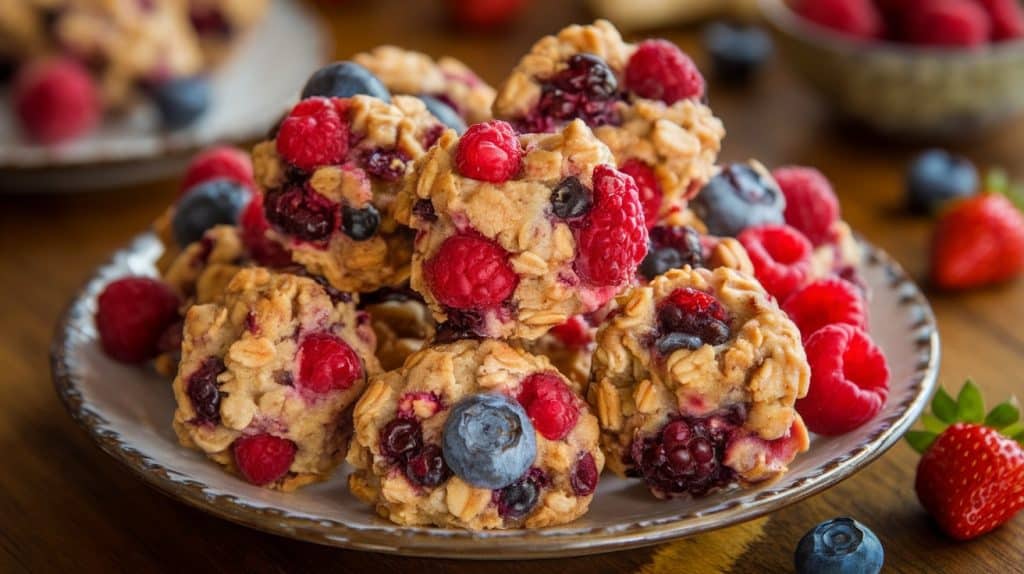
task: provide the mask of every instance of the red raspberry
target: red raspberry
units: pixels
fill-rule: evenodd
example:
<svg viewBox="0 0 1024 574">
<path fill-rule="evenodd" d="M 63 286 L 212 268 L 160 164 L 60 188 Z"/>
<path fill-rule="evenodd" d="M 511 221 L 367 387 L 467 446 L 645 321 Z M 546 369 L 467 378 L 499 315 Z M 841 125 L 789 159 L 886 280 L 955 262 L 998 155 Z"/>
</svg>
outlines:
<svg viewBox="0 0 1024 574">
<path fill-rule="evenodd" d="M 785 301 L 788 296 L 806 282 L 811 267 L 812 245 L 798 230 L 785 225 L 768 225 L 745 229 L 737 238 L 745 248 L 753 264 L 756 276 L 768 293 L 772 295 L 779 301 Z"/>
<path fill-rule="evenodd" d="M 801 0 L 796 7 L 797 12 L 805 18 L 817 24 L 856 38 L 867 39 L 874 39 L 882 36 L 884 24 L 880 13 L 870 0 Z"/>
<path fill-rule="evenodd" d="M 98 297 L 95 319 L 102 346 L 107 355 L 119 361 L 127 363 L 140 363 L 157 356 L 159 340 L 168 327 L 178 320 L 179 297 L 164 283 L 151 278 L 141 277 L 128 277 L 110 283 Z"/>
<path fill-rule="evenodd" d="M 348 151 L 349 128 L 346 119 L 343 115 L 343 100 L 332 100 L 315 96 L 299 102 L 279 126 L 276 142 L 276 148 L 281 157 L 302 170 L 310 171 L 322 166 L 342 163 Z"/>
<path fill-rule="evenodd" d="M 299 370 L 297 384 L 301 389 L 317 395 L 325 394 L 334 390 L 348 390 L 358 378 L 362 376 L 362 366 L 358 356 L 349 345 L 337 336 L 327 333 L 317 333 L 306 336 L 300 345 L 298 353 Z"/>
<path fill-rule="evenodd" d="M 635 181 L 621 172 L 607 165 L 595 167 L 593 176 L 594 194 L 594 204 L 578 233 L 577 242 L 578 253 L 575 264 L 576 272 L 590 284 L 600 286 L 623 285 L 633 277 L 639 264 L 647 253 L 648 235 Z"/>
<path fill-rule="evenodd" d="M 678 289 L 671 293 L 666 302 L 681 310 L 688 317 L 709 316 L 719 321 L 727 321 L 728 313 L 718 300 L 710 293 L 687 287 Z"/>
<path fill-rule="evenodd" d="M 703 77 L 690 57 L 683 52 L 674 44 L 666 40 L 647 40 L 638 44 L 637 49 L 629 59 L 625 72 L 626 88 L 643 98 L 659 100 L 670 105 L 680 100 L 692 98 L 702 98 L 705 87 Z"/>
<path fill-rule="evenodd" d="M 456 152 L 455 163 L 460 174 L 466 177 L 494 183 L 501 183 L 513 177 L 521 168 L 522 150 L 518 139 L 511 125 L 504 121 L 493 120 L 471 126 L 460 139 Z"/>
<path fill-rule="evenodd" d="M 786 208 L 784 213 L 785 223 L 802 232 L 816 247 L 830 241 L 832 225 L 839 219 L 840 209 L 838 200 L 829 181 L 819 170 L 807 167 L 791 166 L 775 169 L 772 174 L 786 198 Z"/>
<path fill-rule="evenodd" d="M 509 262 L 509 253 L 492 241 L 476 235 L 455 235 L 444 241 L 436 255 L 424 265 L 424 277 L 434 296 L 443 305 L 457 309 L 467 309 L 498 306 L 514 292 L 519 279 Z"/>
<path fill-rule="evenodd" d="M 839 435 L 855 429 L 875 416 L 881 409 L 887 398 L 890 373 L 884 355 L 865 332 L 851 325 L 833 324 L 821 328 L 805 341 L 805 349 L 811 369 L 811 382 L 807 396 L 796 401 L 796 408 L 811 431 L 826 435 Z"/>
<path fill-rule="evenodd" d="M 630 159 L 620 166 L 619 170 L 633 177 L 638 187 L 639 197 L 644 214 L 647 228 L 650 229 L 657 224 L 663 198 L 661 187 L 652 169 L 643 161 L 636 159 Z"/>
<path fill-rule="evenodd" d="M 100 116 L 100 102 L 96 87 L 90 75 L 81 65 L 70 59 L 50 59 L 25 66 L 15 79 L 13 91 L 14 108 L 23 130 L 32 138 L 44 144 L 52 144 L 71 139 L 88 131 L 95 126 Z"/>
<path fill-rule="evenodd" d="M 449 11 L 458 23 L 470 28 L 490 28 L 507 23 L 517 17 L 523 10 L 527 4 L 526 0 L 447 0 Z"/>
<path fill-rule="evenodd" d="M 251 189 L 255 187 L 252 164 L 248 154 L 236 148 L 228 146 L 218 146 L 206 150 L 194 157 L 188 167 L 179 191 L 179 197 L 183 196 L 191 189 L 198 184 L 216 179 L 228 179 L 246 186 Z"/>
<path fill-rule="evenodd" d="M 260 486 L 270 483 L 275 482 L 285 476 L 294 460 L 297 447 L 293 441 L 267 434 L 242 436 L 233 443 L 233 449 L 234 459 L 239 471 L 248 482 Z"/>
<path fill-rule="evenodd" d="M 559 340 L 564 345 L 569 348 L 578 349 L 586 348 L 593 340 L 592 330 L 591 326 L 582 315 L 571 316 L 566 322 L 551 329 L 551 334 Z"/>
<path fill-rule="evenodd" d="M 551 373 L 534 373 L 526 378 L 523 382 L 517 398 L 528 414 L 536 430 L 549 440 L 561 440 L 573 429 L 579 417 L 579 410 L 573 392 L 559 376 Z"/>
<path fill-rule="evenodd" d="M 240 218 L 240 235 L 252 259 L 258 264 L 270 267 L 284 267 L 291 263 L 291 256 L 283 246 L 275 242 L 267 236 L 270 226 L 265 216 L 263 204 L 263 197 L 261 193 L 253 192 L 250 202 Z"/>
<path fill-rule="evenodd" d="M 997 42 L 1015 39 L 1024 36 L 1024 9 L 1018 0 L 980 0 L 988 14 L 992 27 L 991 39 Z"/>
<path fill-rule="evenodd" d="M 971 47 L 988 43 L 992 26 L 984 9 L 973 0 L 931 0 L 922 4 L 920 8 L 907 14 L 906 19 L 906 30 L 907 38 L 911 43 L 923 45 Z"/>
<path fill-rule="evenodd" d="M 798 327 L 805 340 L 821 327 L 831 324 L 848 324 L 862 329 L 866 327 L 867 317 L 864 303 L 856 286 L 840 278 L 834 277 L 816 281 L 797 291 L 786 300 L 783 309 Z"/>
</svg>

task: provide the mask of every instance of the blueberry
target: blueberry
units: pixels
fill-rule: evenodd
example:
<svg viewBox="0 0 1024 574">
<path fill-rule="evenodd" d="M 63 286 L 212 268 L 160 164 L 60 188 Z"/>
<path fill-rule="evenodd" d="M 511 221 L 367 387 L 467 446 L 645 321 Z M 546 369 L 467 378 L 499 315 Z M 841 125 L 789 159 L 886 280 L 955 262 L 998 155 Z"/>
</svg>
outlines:
<svg viewBox="0 0 1024 574">
<path fill-rule="evenodd" d="M 345 206 L 342 213 L 342 224 L 344 233 L 356 241 L 363 241 L 368 239 L 375 235 L 380 224 L 381 219 L 378 210 L 372 205 L 368 205 L 362 209 L 357 209 Z"/>
<path fill-rule="evenodd" d="M 762 167 L 745 164 L 730 164 L 708 182 L 691 202 L 691 206 L 696 215 L 705 223 L 711 235 L 734 237 L 748 227 L 771 224 L 782 224 L 785 201 L 783 194 L 771 176 Z"/>
<path fill-rule="evenodd" d="M 738 84 L 748 82 L 771 55 L 774 46 L 770 37 L 761 27 L 736 25 L 724 22 L 717 22 L 710 25 L 704 33 L 703 41 L 712 61 L 712 68 L 716 77 L 724 82 Z"/>
<path fill-rule="evenodd" d="M 662 356 L 666 357 L 678 349 L 682 349 L 695 350 L 701 348 L 704 344 L 699 336 L 681 332 L 673 332 L 659 338 L 655 343 L 657 350 Z"/>
<path fill-rule="evenodd" d="M 237 223 L 239 216 L 250 200 L 250 191 L 244 186 L 232 180 L 224 179 L 216 179 L 194 186 L 177 204 L 172 221 L 172 229 L 175 240 L 179 246 L 184 247 L 200 239 L 207 230 L 219 224 L 233 225 Z"/>
<path fill-rule="evenodd" d="M 908 171 L 906 184 L 909 209 L 916 213 L 925 213 L 933 211 L 949 200 L 970 196 L 976 192 L 979 186 L 979 177 L 975 166 L 966 158 L 935 149 L 924 152 L 915 158 Z"/>
<path fill-rule="evenodd" d="M 454 473 L 468 483 L 481 488 L 500 489 L 510 485 L 522 476 L 534 461 L 536 454 L 536 443 L 535 432 L 527 414 L 519 403 L 505 396 L 496 394 L 478 394 L 465 399 L 453 407 L 443 429 L 443 453 L 445 461 Z"/>
<path fill-rule="evenodd" d="M 455 130 L 460 136 L 464 133 L 467 127 L 464 121 L 452 107 L 438 98 L 428 95 L 420 95 L 419 97 L 426 106 L 427 110 L 438 120 L 446 126 Z"/>
<path fill-rule="evenodd" d="M 208 108 L 212 99 L 212 90 L 210 84 L 204 77 L 197 76 L 184 78 L 173 79 L 158 85 L 152 90 L 152 97 L 161 117 L 162 125 L 168 129 L 177 129 L 185 127 L 195 122 Z"/>
<path fill-rule="evenodd" d="M 650 281 L 657 276 L 662 274 L 671 269 L 681 268 L 684 265 L 682 256 L 678 250 L 670 247 L 661 247 L 663 248 L 650 249 L 639 267 L 639 273 Z"/>
<path fill-rule="evenodd" d="M 303 88 L 301 95 L 303 99 L 316 96 L 345 98 L 357 95 L 367 95 L 388 102 L 392 101 L 390 93 L 380 80 L 364 67 L 356 63 L 347 61 L 339 61 L 324 67 L 313 73 Z"/>
<path fill-rule="evenodd" d="M 551 199 L 553 213 L 560 218 L 567 219 L 581 216 L 591 209 L 592 203 L 590 191 L 574 176 L 569 176 L 561 181 L 552 192 Z"/>
<path fill-rule="evenodd" d="M 841 517 L 823 522 L 807 533 L 799 542 L 795 556 L 795 564 L 797 574 L 876 574 L 881 570 L 884 560 L 884 549 L 875 534 L 862 524 L 848 517 Z"/>
</svg>

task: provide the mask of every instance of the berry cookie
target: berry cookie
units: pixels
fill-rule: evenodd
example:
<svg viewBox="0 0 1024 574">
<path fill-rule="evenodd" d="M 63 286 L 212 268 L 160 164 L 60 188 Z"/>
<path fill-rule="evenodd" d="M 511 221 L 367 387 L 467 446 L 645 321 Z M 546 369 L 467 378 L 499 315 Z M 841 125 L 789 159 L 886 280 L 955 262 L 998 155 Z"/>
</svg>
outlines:
<svg viewBox="0 0 1024 574">
<path fill-rule="evenodd" d="M 574 393 L 569 382 L 543 357 L 535 356 L 497 340 L 464 340 L 428 347 L 411 356 L 400 369 L 375 377 L 354 410 L 355 431 L 347 459 L 357 470 L 348 478 L 351 492 L 373 506 L 380 515 L 402 525 L 432 525 L 473 529 L 534 528 L 570 522 L 587 512 L 605 460 L 598 447 L 599 425 L 582 398 Z"/>
<path fill-rule="evenodd" d="M 608 21 L 600 20 L 589 26 L 571 26 L 536 43 L 498 90 L 493 109 L 495 117 L 509 121 L 522 132 L 550 132 L 577 118 L 587 123 L 614 154 L 618 167 L 637 180 L 649 226 L 678 208 L 710 178 L 725 130 L 722 124 L 701 101 L 704 96 L 704 81 L 692 60 L 673 44 L 663 40 L 649 40 L 636 44 L 625 43 L 618 32 Z"/>
<path fill-rule="evenodd" d="M 585 389 L 589 380 L 593 352 L 595 348 L 595 336 L 597 328 L 588 315 L 575 315 L 562 324 L 556 326 L 537 340 L 524 342 L 524 347 L 532 353 L 547 357 L 556 368 L 572 382 L 577 390 Z"/>
<path fill-rule="evenodd" d="M 269 0 L 188 0 L 188 14 L 189 20 L 199 40 L 203 53 L 208 65 L 213 65 L 223 60 L 246 34 L 250 30 L 261 22 L 267 11 Z"/>
<path fill-rule="evenodd" d="M 449 130 L 416 166 L 401 196 L 397 218 L 417 231 L 411 281 L 412 288 L 423 295 L 437 320 L 463 332 L 492 337 L 537 338 L 574 315 L 597 310 L 634 280 L 636 269 L 646 252 L 647 234 L 634 180 L 613 167 L 612 154 L 581 120 L 572 122 L 553 134 L 516 135 L 508 123 L 496 121 L 474 125 L 459 139 Z"/>
<path fill-rule="evenodd" d="M 491 107 L 495 97 L 495 90 L 481 79 L 462 62 L 450 57 L 443 57 L 436 61 L 425 54 L 392 46 L 380 46 L 371 51 L 354 55 L 353 61 L 363 66 L 375 75 L 392 93 L 418 96 L 422 98 L 431 112 L 449 126 L 461 133 L 467 124 L 479 123 L 491 119 Z M 461 129 L 445 120 L 453 113 L 464 121 Z"/>
<path fill-rule="evenodd" d="M 599 329 L 588 397 L 599 418 L 602 430 L 602 445 L 610 468 L 621 475 L 642 477 L 657 497 L 700 496 L 738 482 L 743 485 L 773 479 L 786 471 L 788 462 L 809 446 L 806 429 L 793 404 L 808 392 L 809 370 L 798 329 L 752 277 L 727 268 L 695 269 L 687 267 L 658 276 L 651 284 L 637 287 L 619 298 L 619 312 Z"/>
<path fill-rule="evenodd" d="M 377 356 L 384 370 L 388 371 L 401 367 L 409 356 L 422 348 L 425 342 L 435 335 L 435 324 L 428 308 L 423 301 L 413 297 L 393 297 L 378 301 L 367 302 L 363 301 L 361 307 L 370 314 L 372 326 L 377 338 Z"/>
<path fill-rule="evenodd" d="M 191 306 L 185 318 L 181 361 L 173 386 L 177 406 L 173 425 L 182 445 L 203 451 L 210 458 L 254 484 L 286 491 L 325 478 L 343 457 L 348 426 L 349 409 L 363 389 L 368 378 L 381 370 L 373 354 L 375 341 L 367 315 L 357 311 L 349 296 L 331 293 L 314 280 L 255 267 L 239 271 L 228 284 L 220 302 Z"/>
<path fill-rule="evenodd" d="M 278 126 L 274 139 L 257 145 L 252 152 L 257 183 L 264 188 L 263 205 L 270 236 L 286 249 L 294 261 L 316 275 L 324 276 L 333 286 L 344 291 L 372 291 L 381 287 L 399 285 L 408 279 L 412 245 L 411 231 L 397 224 L 394 217 L 395 200 L 400 184 L 413 161 L 423 155 L 444 129 L 419 100 L 408 96 L 393 96 L 391 104 L 362 94 L 347 98 L 310 97 L 297 104 Z"/>
</svg>

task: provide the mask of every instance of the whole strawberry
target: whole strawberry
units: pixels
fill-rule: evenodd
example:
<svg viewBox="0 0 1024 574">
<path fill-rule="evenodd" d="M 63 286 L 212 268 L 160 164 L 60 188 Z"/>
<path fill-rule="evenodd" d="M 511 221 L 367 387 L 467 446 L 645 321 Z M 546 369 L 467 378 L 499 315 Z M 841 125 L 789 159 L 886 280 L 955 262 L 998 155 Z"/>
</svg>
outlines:
<svg viewBox="0 0 1024 574">
<path fill-rule="evenodd" d="M 955 204 L 940 217 L 933 235 L 931 259 L 931 279 L 936 286 L 946 289 L 968 289 L 998 283 L 1012 279 L 1024 270 L 1024 216 L 1007 197 L 1001 194 L 989 192 L 965 200 Z"/>
<path fill-rule="evenodd" d="M 968 380 L 955 401 L 940 388 L 932 404 L 933 412 L 922 417 L 925 430 L 908 432 L 907 439 L 916 450 L 923 453 L 917 469 L 915 488 L 919 501 L 948 535 L 959 540 L 971 539 L 986 533 L 1007 522 L 1024 507 L 1024 450 L 1019 443 L 1024 442 L 1024 428 L 1015 399 L 1000 404 L 985 416 L 980 389 Z"/>
</svg>

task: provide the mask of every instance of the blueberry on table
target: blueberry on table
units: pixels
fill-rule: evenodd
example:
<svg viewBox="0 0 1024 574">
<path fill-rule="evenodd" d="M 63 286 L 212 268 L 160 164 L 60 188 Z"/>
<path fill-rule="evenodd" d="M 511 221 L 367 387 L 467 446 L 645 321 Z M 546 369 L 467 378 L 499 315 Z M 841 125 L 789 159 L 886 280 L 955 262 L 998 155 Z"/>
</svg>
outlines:
<svg viewBox="0 0 1024 574">
<path fill-rule="evenodd" d="M 163 127 L 173 130 L 186 127 L 194 123 L 209 108 L 212 98 L 212 89 L 205 77 L 195 76 L 169 80 L 158 85 L 152 90 L 152 98 L 159 112 Z"/>
<path fill-rule="evenodd" d="M 423 94 L 418 96 L 425 105 L 428 111 L 438 120 L 447 127 L 455 130 L 460 136 L 464 133 L 467 127 L 465 122 L 452 107 L 443 101 L 433 96 Z"/>
<path fill-rule="evenodd" d="M 200 184 L 187 192 L 177 205 L 172 221 L 172 229 L 175 240 L 179 246 L 184 247 L 200 239 L 207 230 L 219 224 L 233 225 L 237 223 L 242 212 L 251 198 L 250 191 L 243 185 L 228 179 L 217 179 Z"/>
<path fill-rule="evenodd" d="M 715 77 L 724 82 L 738 84 L 748 82 L 769 58 L 773 50 L 773 43 L 766 31 L 759 27 L 738 25 L 722 22 L 715 22 L 708 27 L 703 36 L 704 45 L 710 56 Z"/>
<path fill-rule="evenodd" d="M 862 524 L 848 517 L 840 517 L 823 522 L 807 533 L 799 542 L 795 556 L 796 573 L 801 574 L 876 574 L 881 571 L 884 560 L 884 550 L 877 536 L 869 529 Z"/>
<path fill-rule="evenodd" d="M 914 159 L 908 171 L 906 186 L 908 205 L 912 212 L 922 214 L 934 211 L 944 203 L 951 200 L 970 196 L 977 192 L 979 185 L 979 177 L 976 169 L 972 162 L 966 158 L 951 154 L 945 150 L 933 149 L 924 152 Z"/>
<path fill-rule="evenodd" d="M 536 444 L 535 431 L 526 412 L 518 402 L 505 396 L 496 394 L 478 394 L 465 399 L 453 407 L 443 429 L 443 456 L 453 473 L 468 483 L 481 488 L 502 489 L 519 479 L 530 467 L 536 457 Z"/>
<path fill-rule="evenodd" d="M 348 61 L 339 61 L 324 67 L 313 73 L 303 88 L 301 95 L 303 99 L 317 96 L 326 97 L 348 98 L 357 95 L 367 95 L 387 102 L 391 102 L 391 96 L 389 91 L 378 78 L 362 65 Z"/>
<path fill-rule="evenodd" d="M 757 169 L 751 165 L 737 163 L 724 167 L 720 173 L 711 179 L 691 202 L 691 207 L 696 215 L 705 223 L 711 235 L 733 237 L 749 227 L 767 225 L 780 225 L 784 223 L 785 198 L 775 181 L 763 168 Z"/>
</svg>

